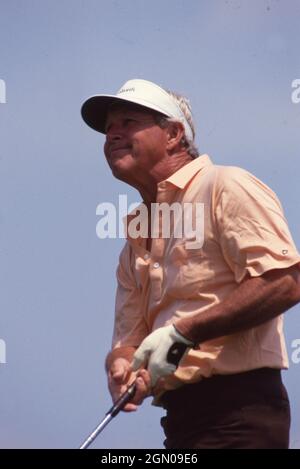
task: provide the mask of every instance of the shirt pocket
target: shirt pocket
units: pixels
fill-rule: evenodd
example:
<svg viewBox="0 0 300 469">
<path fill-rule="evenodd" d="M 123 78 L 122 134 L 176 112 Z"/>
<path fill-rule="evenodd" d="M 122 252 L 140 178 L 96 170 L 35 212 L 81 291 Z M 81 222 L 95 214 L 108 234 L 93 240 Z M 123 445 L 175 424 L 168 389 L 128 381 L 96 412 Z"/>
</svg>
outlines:
<svg viewBox="0 0 300 469">
<path fill-rule="evenodd" d="M 196 297 L 201 289 L 205 281 L 205 272 L 207 264 L 207 260 L 204 252 L 202 248 L 192 249 L 186 249 L 186 242 L 181 242 L 183 243 L 176 244 L 169 253 L 166 264 L 166 278 L 165 276 L 167 291 L 170 295 L 179 298 L 189 298 Z"/>
<path fill-rule="evenodd" d="M 203 249 L 195 246 L 191 247 L 189 242 L 185 241 L 175 245 L 170 252 L 169 256 L 169 260 L 171 264 L 183 266 L 182 265 L 189 263 L 190 259 L 195 258 L 200 258 L 204 257 L 204 253 Z"/>
</svg>

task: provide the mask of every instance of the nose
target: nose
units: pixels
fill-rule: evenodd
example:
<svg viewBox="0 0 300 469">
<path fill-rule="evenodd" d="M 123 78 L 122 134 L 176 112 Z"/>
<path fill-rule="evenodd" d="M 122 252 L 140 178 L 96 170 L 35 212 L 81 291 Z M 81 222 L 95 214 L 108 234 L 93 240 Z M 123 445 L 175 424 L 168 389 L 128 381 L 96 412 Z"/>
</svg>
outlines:
<svg viewBox="0 0 300 469">
<path fill-rule="evenodd" d="M 117 124 L 111 124 L 108 129 L 106 133 L 106 140 L 107 142 L 111 142 L 116 141 L 121 139 L 123 135 L 121 126 Z"/>
</svg>

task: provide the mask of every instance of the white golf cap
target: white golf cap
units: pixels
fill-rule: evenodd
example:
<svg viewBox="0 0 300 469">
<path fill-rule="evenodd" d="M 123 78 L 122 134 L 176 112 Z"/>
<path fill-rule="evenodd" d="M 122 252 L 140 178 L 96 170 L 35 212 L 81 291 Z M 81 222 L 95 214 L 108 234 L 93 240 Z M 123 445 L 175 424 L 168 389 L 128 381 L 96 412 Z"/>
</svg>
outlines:
<svg viewBox="0 0 300 469">
<path fill-rule="evenodd" d="M 83 103 L 81 111 L 82 117 L 86 124 L 95 130 L 105 134 L 105 125 L 108 111 L 110 106 L 114 103 L 134 103 L 148 109 L 154 110 L 168 117 L 174 118 L 183 124 L 185 131 L 185 136 L 189 141 L 193 141 L 193 133 L 190 125 L 176 101 L 164 89 L 152 82 L 140 79 L 133 79 L 126 82 L 117 93 L 116 95 L 95 95 L 90 97 Z"/>
</svg>

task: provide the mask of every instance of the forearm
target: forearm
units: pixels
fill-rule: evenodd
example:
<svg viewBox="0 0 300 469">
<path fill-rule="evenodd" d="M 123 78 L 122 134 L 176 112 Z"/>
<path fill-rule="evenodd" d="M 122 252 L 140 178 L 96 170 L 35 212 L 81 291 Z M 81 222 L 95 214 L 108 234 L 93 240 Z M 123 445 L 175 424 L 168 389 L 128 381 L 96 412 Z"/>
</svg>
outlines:
<svg viewBox="0 0 300 469">
<path fill-rule="evenodd" d="M 222 302 L 214 307 L 204 312 L 188 318 L 183 318 L 175 322 L 176 329 L 184 336 L 190 339 L 196 343 L 199 343 L 219 337 L 228 335 L 260 325 L 267 321 L 272 319 L 298 303 L 300 299 L 299 290 L 299 275 L 294 268 L 286 269 L 285 275 L 282 275 L 282 271 L 271 271 L 260 277 L 250 278 L 246 280 Z"/>
</svg>

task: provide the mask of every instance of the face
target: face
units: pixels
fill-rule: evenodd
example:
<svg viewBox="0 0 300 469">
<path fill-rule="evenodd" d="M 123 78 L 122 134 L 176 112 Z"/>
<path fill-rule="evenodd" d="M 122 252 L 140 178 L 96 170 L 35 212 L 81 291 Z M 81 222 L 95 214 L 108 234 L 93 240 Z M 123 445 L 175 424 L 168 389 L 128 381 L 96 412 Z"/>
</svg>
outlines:
<svg viewBox="0 0 300 469">
<path fill-rule="evenodd" d="M 104 152 L 109 165 L 115 177 L 130 183 L 130 180 L 134 177 L 150 171 L 153 166 L 165 156 L 166 140 L 166 129 L 163 129 L 156 124 L 154 114 L 140 108 L 124 106 L 120 106 L 110 110 L 106 123 L 106 141 L 104 147 Z"/>
</svg>

